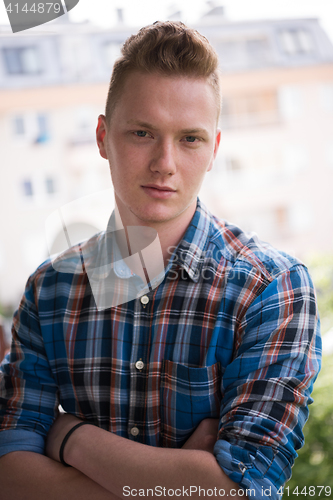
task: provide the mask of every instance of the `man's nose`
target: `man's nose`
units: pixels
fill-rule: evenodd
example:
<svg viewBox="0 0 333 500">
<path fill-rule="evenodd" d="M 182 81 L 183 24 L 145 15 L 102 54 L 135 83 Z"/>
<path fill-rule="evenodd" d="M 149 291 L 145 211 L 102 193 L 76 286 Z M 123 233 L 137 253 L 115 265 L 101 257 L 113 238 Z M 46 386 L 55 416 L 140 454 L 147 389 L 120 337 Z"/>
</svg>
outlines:
<svg viewBox="0 0 333 500">
<path fill-rule="evenodd" d="M 151 161 L 150 168 L 153 172 L 157 172 L 163 175 L 173 175 L 176 171 L 176 153 L 175 148 L 172 142 L 166 141 L 162 141 L 156 145 L 153 157 Z"/>
</svg>

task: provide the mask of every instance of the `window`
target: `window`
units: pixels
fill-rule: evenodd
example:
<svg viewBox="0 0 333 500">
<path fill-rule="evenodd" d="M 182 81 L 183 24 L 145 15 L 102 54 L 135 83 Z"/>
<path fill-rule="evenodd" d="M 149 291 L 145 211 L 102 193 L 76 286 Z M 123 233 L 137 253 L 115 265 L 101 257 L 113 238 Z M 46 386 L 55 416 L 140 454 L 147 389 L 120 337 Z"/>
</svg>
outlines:
<svg viewBox="0 0 333 500">
<path fill-rule="evenodd" d="M 45 114 L 38 114 L 36 118 L 37 122 L 37 134 L 36 143 L 43 143 L 49 141 L 49 137 L 48 116 Z"/>
<path fill-rule="evenodd" d="M 275 90 L 270 90 L 268 89 L 261 92 L 228 96 L 223 99 L 221 125 L 223 129 L 275 124 L 279 122 L 278 103 L 277 94 Z"/>
<path fill-rule="evenodd" d="M 7 73 L 11 75 L 36 74 L 41 73 L 40 59 L 39 55 L 38 48 L 34 46 L 29 47 L 6 47 L 2 49 Z"/>
<path fill-rule="evenodd" d="M 11 117 L 11 124 L 14 140 L 20 141 L 22 143 L 30 143 L 39 144 L 44 143 L 50 140 L 49 114 L 43 113 L 27 112 L 22 114 L 18 114 Z"/>
<path fill-rule="evenodd" d="M 95 142 L 95 127 L 96 109 L 91 106 L 81 106 L 74 109 L 75 130 L 71 142 L 72 145 L 79 145 L 85 143 L 90 143 Z"/>
<path fill-rule="evenodd" d="M 45 179 L 46 189 L 47 194 L 54 194 L 55 192 L 55 186 L 54 179 L 50 177 Z"/>
<path fill-rule="evenodd" d="M 306 54 L 313 52 L 314 48 L 314 44 L 313 39 L 311 34 L 308 30 L 302 29 L 287 29 L 280 32 L 279 35 L 281 45 L 284 52 L 289 55 Z"/>
<path fill-rule="evenodd" d="M 23 192 L 24 196 L 30 198 L 33 196 L 33 188 L 31 180 L 24 180 L 22 184 Z"/>
<path fill-rule="evenodd" d="M 268 60 L 269 54 L 269 44 L 267 38 L 263 36 L 252 37 L 244 37 L 216 40 L 215 44 L 218 52 L 221 66 L 226 69 L 231 69 L 255 66 L 262 64 Z"/>
<path fill-rule="evenodd" d="M 268 60 L 269 50 L 267 39 L 263 38 L 255 38 L 251 39 L 248 39 L 246 43 L 248 55 L 252 62 L 264 62 Z"/>
<path fill-rule="evenodd" d="M 25 129 L 25 125 L 24 118 L 22 115 L 18 115 L 13 118 L 13 129 L 14 135 L 19 136 L 24 136 L 26 131 Z"/>
<path fill-rule="evenodd" d="M 221 65 L 224 68 L 230 69 L 239 67 L 242 67 L 247 64 L 248 58 L 246 45 L 244 40 L 234 39 L 217 41 L 217 49 Z"/>
<path fill-rule="evenodd" d="M 38 172 L 28 177 L 21 179 L 20 186 L 19 184 L 21 195 L 21 200 L 32 206 L 44 205 L 50 202 L 52 203 L 54 198 L 56 195 L 58 186 L 57 185 L 57 179 L 52 172 L 43 172 L 41 167 Z"/>
<path fill-rule="evenodd" d="M 88 132 L 92 130 L 94 130 L 95 122 L 93 114 L 93 110 L 91 107 L 85 106 L 81 106 L 76 109 L 76 116 L 77 126 L 79 130 L 83 133 Z"/>
</svg>

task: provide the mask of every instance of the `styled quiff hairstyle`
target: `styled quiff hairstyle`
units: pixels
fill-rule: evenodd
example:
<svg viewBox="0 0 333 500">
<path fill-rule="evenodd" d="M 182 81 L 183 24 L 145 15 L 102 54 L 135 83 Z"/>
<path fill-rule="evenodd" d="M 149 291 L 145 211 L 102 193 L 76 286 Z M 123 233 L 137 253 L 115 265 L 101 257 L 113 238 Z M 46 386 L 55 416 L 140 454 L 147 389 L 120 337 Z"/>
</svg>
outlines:
<svg viewBox="0 0 333 500">
<path fill-rule="evenodd" d="M 207 78 L 208 83 L 212 85 L 216 96 L 217 110 L 217 117 L 219 117 L 221 108 L 221 93 L 217 54 L 206 38 L 197 31 L 188 27 L 181 22 L 157 22 L 142 28 L 138 33 L 129 37 L 122 47 L 122 54 L 116 61 L 114 65 L 108 92 L 105 114 L 108 122 L 119 99 L 126 79 L 130 73 L 137 71 L 145 73 L 156 73 L 167 76 L 182 76 Z"/>
</svg>

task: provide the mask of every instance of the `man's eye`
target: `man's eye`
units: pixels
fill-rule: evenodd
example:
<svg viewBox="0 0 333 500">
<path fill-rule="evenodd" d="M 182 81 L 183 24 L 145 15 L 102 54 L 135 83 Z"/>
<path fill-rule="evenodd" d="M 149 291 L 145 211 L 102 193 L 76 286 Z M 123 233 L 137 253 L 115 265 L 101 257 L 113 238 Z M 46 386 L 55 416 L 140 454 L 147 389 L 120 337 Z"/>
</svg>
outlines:
<svg viewBox="0 0 333 500">
<path fill-rule="evenodd" d="M 189 142 L 191 143 L 195 142 L 196 138 L 197 137 L 191 136 L 186 136 L 185 140 L 187 141 L 185 142 Z"/>
<path fill-rule="evenodd" d="M 139 137 L 147 137 L 148 135 L 149 134 L 145 131 L 139 130 L 141 131 L 135 131 L 134 133 Z"/>
</svg>

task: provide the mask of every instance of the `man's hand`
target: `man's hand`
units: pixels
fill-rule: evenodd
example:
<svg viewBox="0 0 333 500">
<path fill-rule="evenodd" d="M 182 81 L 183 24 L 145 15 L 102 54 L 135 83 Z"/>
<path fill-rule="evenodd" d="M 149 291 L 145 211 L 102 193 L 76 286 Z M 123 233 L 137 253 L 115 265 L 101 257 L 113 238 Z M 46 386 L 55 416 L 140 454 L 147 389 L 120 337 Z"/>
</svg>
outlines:
<svg viewBox="0 0 333 500">
<path fill-rule="evenodd" d="M 190 437 L 182 447 L 183 449 L 187 449 L 200 450 L 207 451 L 213 454 L 214 446 L 217 440 L 217 436 L 218 430 L 219 419 L 214 419 L 209 418 L 202 420 L 198 426 Z"/>
<path fill-rule="evenodd" d="M 70 414 L 64 413 L 60 413 L 50 429 L 47 438 L 45 450 L 46 455 L 50 458 L 59 462 L 59 451 L 63 440 L 66 435 L 72 427 L 73 427 L 82 421 Z M 65 462 L 66 460 L 64 456 Z"/>
</svg>

